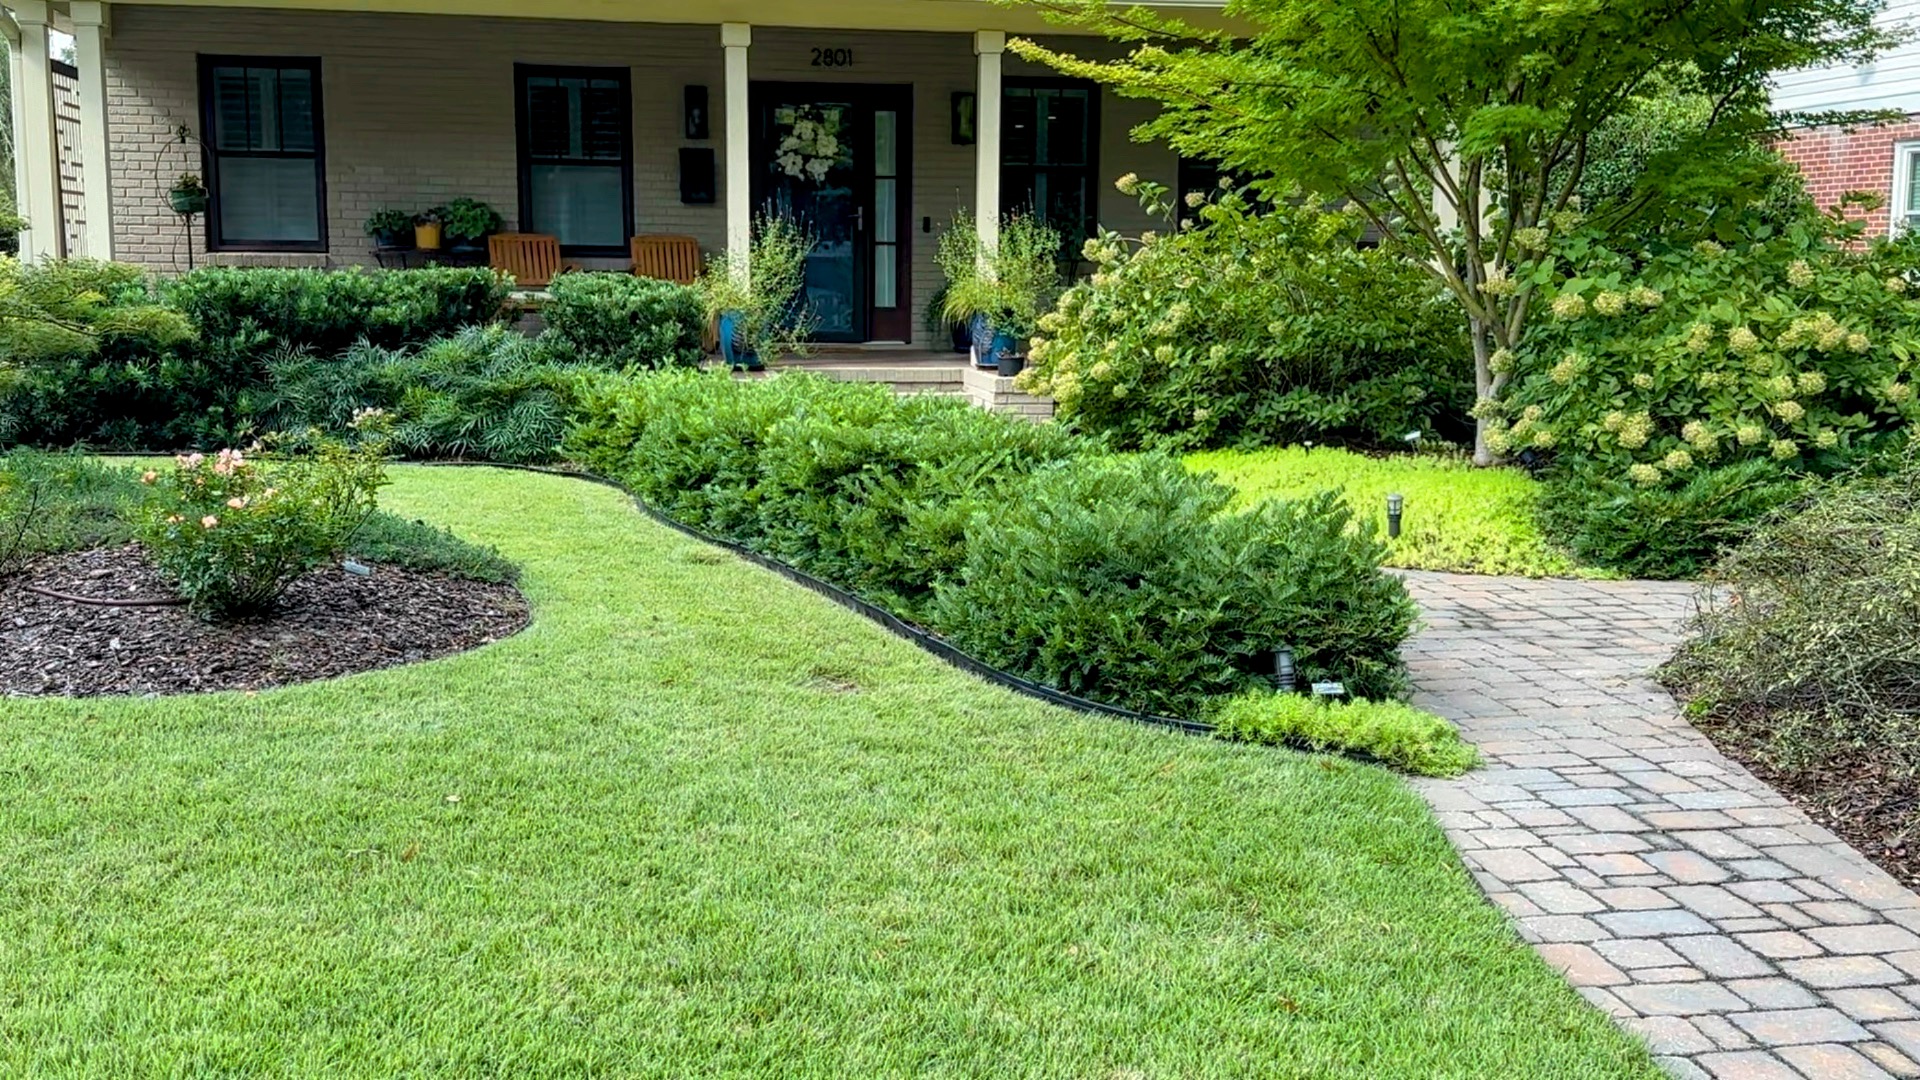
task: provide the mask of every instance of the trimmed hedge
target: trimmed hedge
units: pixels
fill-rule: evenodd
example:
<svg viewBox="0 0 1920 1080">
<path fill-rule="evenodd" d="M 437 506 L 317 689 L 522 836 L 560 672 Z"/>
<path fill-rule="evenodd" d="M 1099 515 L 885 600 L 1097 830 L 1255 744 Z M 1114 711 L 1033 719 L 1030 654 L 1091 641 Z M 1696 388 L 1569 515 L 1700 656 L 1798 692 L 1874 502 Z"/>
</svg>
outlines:
<svg viewBox="0 0 1920 1080">
<path fill-rule="evenodd" d="M 747 383 L 719 374 L 668 373 L 598 379 L 583 395 L 582 416 L 565 445 L 576 461 L 623 482 L 663 512 L 865 595 L 1009 671 L 1099 701 L 1135 709 L 1200 717 L 1217 696 L 1261 687 L 1275 647 L 1290 646 L 1305 674 L 1343 679 L 1358 693 L 1387 698 L 1405 689 L 1397 647 L 1410 631 L 1415 611 L 1400 582 L 1379 572 L 1380 546 L 1364 531 L 1350 532 L 1348 514 L 1332 496 L 1229 513 L 1230 491 L 1159 455 L 1118 459 L 1059 429 L 996 416 L 944 397 L 897 398 L 885 388 L 790 374 Z"/>
<path fill-rule="evenodd" d="M 118 449 L 153 449 L 231 444 L 256 424 L 257 394 L 265 385 L 271 360 L 294 352 L 329 358 L 361 341 L 387 349 L 425 341 L 469 325 L 498 321 L 508 294 L 506 281 L 488 269 L 445 268 L 389 271 L 213 268 L 201 269 L 157 285 L 158 300 L 186 315 L 199 331 L 193 340 L 173 343 L 138 334 L 111 335 L 93 352 L 38 357 L 22 364 L 19 376 L 0 388 L 0 446 L 20 443 L 43 446 L 83 444 Z M 127 304 L 150 303 L 154 298 L 144 288 L 114 299 Z"/>
<path fill-rule="evenodd" d="M 553 279 L 540 312 L 550 336 L 577 353 L 613 367 L 697 366 L 702 358 L 703 307 L 696 290 L 675 283 L 615 273 L 569 273 Z"/>
</svg>

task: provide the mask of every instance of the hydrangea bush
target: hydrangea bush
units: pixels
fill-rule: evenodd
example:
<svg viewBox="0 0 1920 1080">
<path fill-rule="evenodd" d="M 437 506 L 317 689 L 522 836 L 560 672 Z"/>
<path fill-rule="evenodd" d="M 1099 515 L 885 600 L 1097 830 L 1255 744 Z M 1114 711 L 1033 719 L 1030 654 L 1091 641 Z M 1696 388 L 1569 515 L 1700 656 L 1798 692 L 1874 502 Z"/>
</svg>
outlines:
<svg viewBox="0 0 1920 1080">
<path fill-rule="evenodd" d="M 1106 231 L 1082 251 L 1096 272 L 1066 292 L 1053 312 L 1041 318 L 1020 386 L 1056 398 L 1060 417 L 1083 429 L 1110 435 L 1119 446 L 1185 449 L 1321 441 L 1373 444 L 1394 442 L 1413 429 L 1463 436 L 1473 393 L 1458 360 L 1466 351 L 1464 321 L 1419 266 L 1403 255 L 1356 247 L 1362 228 L 1358 216 L 1277 202 L 1229 188 L 1170 206 L 1165 188 L 1127 176 L 1118 185 L 1180 228 L 1130 238 Z"/>
<path fill-rule="evenodd" d="M 1849 230 L 1817 218 L 1775 229 L 1760 227 L 1726 247 L 1712 240 L 1673 250 L 1629 253 L 1605 249 L 1588 237 L 1574 237 L 1562 252 L 1574 272 L 1548 292 L 1548 316 L 1536 323 L 1522 352 L 1495 354 L 1495 366 L 1514 374 L 1514 390 L 1506 399 L 1477 406 L 1490 420 L 1487 445 L 1501 455 L 1546 449 L 1588 461 L 1604 477 L 1646 486 L 1685 481 L 1698 470 L 1763 457 L 1795 469 L 1829 471 L 1856 455 L 1862 445 L 1920 420 L 1920 401 L 1915 400 L 1913 358 L 1920 353 L 1920 299 L 1914 292 L 1915 248 L 1905 241 L 1851 249 Z"/>
<path fill-rule="evenodd" d="M 170 470 L 148 470 L 141 479 L 150 488 L 138 521 L 140 540 L 195 613 L 214 620 L 241 617 L 269 611 L 296 578 L 342 552 L 351 536 L 376 508 L 376 492 L 386 482 L 381 438 L 365 438 L 354 446 L 322 438 L 297 455 L 264 463 L 243 450 L 224 449 L 211 456 L 197 452 L 178 456 Z M 378 415 L 355 418 L 362 428 L 377 426 Z"/>
</svg>

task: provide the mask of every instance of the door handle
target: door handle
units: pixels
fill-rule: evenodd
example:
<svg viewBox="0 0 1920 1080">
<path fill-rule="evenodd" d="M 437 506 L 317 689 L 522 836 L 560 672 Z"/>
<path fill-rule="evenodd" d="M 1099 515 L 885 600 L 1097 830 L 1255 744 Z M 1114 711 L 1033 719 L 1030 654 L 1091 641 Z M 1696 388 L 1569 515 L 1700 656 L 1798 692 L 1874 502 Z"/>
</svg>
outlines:
<svg viewBox="0 0 1920 1080">
<path fill-rule="evenodd" d="M 856 232 L 864 233 L 865 229 L 865 208 L 863 206 L 856 208 Z"/>
</svg>

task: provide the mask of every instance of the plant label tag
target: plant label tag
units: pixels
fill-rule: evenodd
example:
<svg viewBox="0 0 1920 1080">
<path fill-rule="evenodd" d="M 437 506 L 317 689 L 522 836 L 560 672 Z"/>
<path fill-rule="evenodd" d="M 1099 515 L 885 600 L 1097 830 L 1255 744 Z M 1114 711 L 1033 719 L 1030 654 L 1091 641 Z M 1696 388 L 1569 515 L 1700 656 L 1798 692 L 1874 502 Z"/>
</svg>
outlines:
<svg viewBox="0 0 1920 1080">
<path fill-rule="evenodd" d="M 1344 683 L 1335 681 L 1315 682 L 1311 684 L 1312 695 L 1326 697 L 1344 697 L 1347 693 Z"/>
</svg>

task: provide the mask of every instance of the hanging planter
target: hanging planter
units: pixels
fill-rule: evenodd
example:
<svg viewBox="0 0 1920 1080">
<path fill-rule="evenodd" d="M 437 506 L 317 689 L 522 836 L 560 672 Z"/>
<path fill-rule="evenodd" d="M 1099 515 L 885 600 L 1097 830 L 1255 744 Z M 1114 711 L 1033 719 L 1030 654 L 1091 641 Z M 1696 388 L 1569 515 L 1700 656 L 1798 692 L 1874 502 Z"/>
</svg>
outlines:
<svg viewBox="0 0 1920 1080">
<path fill-rule="evenodd" d="M 196 174 L 182 174 L 176 183 L 169 191 L 169 203 L 176 213 L 184 215 L 204 213 L 208 205 L 208 193 L 201 180 Z"/>
</svg>

